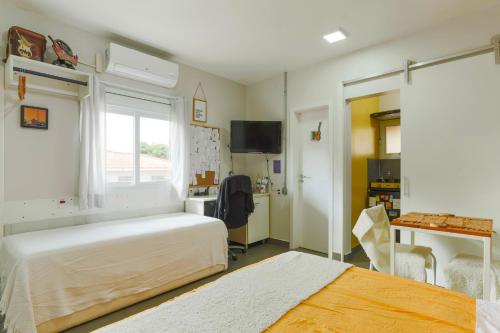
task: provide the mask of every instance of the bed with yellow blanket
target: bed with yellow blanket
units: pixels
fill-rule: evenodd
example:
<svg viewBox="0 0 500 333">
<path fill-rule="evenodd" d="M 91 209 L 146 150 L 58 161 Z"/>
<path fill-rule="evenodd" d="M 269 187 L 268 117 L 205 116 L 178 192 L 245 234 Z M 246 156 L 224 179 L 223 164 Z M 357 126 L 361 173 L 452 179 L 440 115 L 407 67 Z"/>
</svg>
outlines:
<svg viewBox="0 0 500 333">
<path fill-rule="evenodd" d="M 360 268 L 352 267 L 320 291 L 304 301 L 287 313 L 268 329 L 268 332 L 421 332 L 474 332 L 476 319 L 476 300 L 463 294 L 415 281 L 394 277 Z"/>
<path fill-rule="evenodd" d="M 252 275 L 242 276 L 241 271 L 259 270 L 261 266 L 272 265 L 276 258 L 271 259 L 230 274 L 214 282 L 159 306 L 101 329 L 100 333 L 163 332 L 257 332 L 261 331 L 272 332 L 385 332 L 476 332 L 476 300 L 468 296 L 439 287 L 350 266 L 345 267 L 339 275 L 316 291 L 282 313 L 277 315 L 277 319 L 266 324 L 266 313 L 273 312 L 276 306 L 274 302 L 277 294 L 269 293 L 269 299 L 259 293 L 259 288 L 266 288 L 265 284 L 273 284 L 272 279 L 281 272 L 285 273 L 281 278 L 282 286 L 272 287 L 278 289 L 282 288 L 292 296 L 309 279 L 313 279 L 316 272 L 310 268 L 306 268 L 295 277 L 292 272 L 297 268 L 286 271 L 286 265 L 276 265 L 276 271 L 260 272 L 256 276 L 264 276 L 259 282 L 245 280 Z M 230 289 L 232 294 L 224 296 L 212 296 L 218 293 L 224 294 L 224 289 Z M 300 254 L 301 260 L 318 260 L 304 254 Z M 248 300 L 245 291 L 246 285 L 251 285 Z M 265 323 L 254 322 L 248 325 L 248 321 L 261 320 Z M 295 287 L 288 280 L 298 280 Z M 326 266 L 331 261 L 321 258 Z M 226 309 L 224 299 L 231 303 Z M 189 304 L 193 311 L 182 307 Z M 281 295 L 285 303 L 288 294 Z M 212 317 L 217 317 L 215 323 L 210 322 Z M 304 279 L 304 271 L 311 274 Z M 213 295 L 206 289 L 213 289 Z M 491 332 L 483 329 L 478 332 Z M 484 327 L 492 327 L 490 323 Z"/>
</svg>

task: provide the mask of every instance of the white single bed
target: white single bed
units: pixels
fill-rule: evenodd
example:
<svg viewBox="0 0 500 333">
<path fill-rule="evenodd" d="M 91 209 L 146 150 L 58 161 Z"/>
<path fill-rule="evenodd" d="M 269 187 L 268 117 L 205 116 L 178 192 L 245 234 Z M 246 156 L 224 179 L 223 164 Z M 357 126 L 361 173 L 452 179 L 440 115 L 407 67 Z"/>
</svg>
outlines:
<svg viewBox="0 0 500 333">
<path fill-rule="evenodd" d="M 8 236 L 2 239 L 0 254 L 0 271 L 2 291 L 0 306 L 8 332 L 50 332 L 63 330 L 123 307 L 223 270 L 227 269 L 227 229 L 222 221 L 212 218 L 183 213 L 177 213 L 89 224 L 72 227 L 32 232 Z"/>
</svg>

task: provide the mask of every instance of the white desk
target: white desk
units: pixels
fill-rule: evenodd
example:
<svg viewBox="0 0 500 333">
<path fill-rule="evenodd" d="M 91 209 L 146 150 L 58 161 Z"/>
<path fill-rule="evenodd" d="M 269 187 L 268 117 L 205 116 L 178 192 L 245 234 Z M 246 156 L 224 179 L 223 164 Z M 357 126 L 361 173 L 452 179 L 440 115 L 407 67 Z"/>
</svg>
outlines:
<svg viewBox="0 0 500 333">
<path fill-rule="evenodd" d="M 483 242 L 483 255 L 484 259 L 483 268 L 483 300 L 490 300 L 490 288 L 491 283 L 490 281 L 491 259 L 492 248 L 491 239 L 491 235 L 478 235 L 444 231 L 438 228 L 433 229 L 431 228 L 423 228 L 397 225 L 391 224 L 390 231 L 390 274 L 395 276 L 395 262 L 396 232 L 397 230 L 404 231 L 409 231 L 411 234 L 412 245 L 414 241 L 414 233 L 419 232 L 429 234 L 472 240 L 477 240 Z"/>
<path fill-rule="evenodd" d="M 270 236 L 270 193 L 254 193 L 253 197 L 255 206 L 255 210 L 249 217 L 248 224 L 240 228 L 229 230 L 229 240 L 243 245 L 248 248 L 248 244 L 267 240 Z M 185 206 L 185 211 L 191 213 L 202 215 L 207 215 L 207 212 L 212 212 L 215 207 L 216 196 L 201 196 L 197 197 L 190 197 L 186 199 Z"/>
</svg>

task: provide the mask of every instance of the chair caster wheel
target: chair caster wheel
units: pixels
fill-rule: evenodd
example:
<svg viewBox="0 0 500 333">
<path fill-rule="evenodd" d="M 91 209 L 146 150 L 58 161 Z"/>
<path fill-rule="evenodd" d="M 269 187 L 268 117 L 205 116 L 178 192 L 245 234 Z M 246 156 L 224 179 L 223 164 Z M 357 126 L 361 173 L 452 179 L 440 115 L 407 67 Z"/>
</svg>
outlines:
<svg viewBox="0 0 500 333">
<path fill-rule="evenodd" d="M 235 255 L 231 255 L 231 259 L 234 261 L 238 260 L 237 259 L 237 256 Z"/>
<path fill-rule="evenodd" d="M 244 248 L 242 251 L 243 254 L 246 254 L 247 252 L 246 248 L 245 250 Z"/>
</svg>

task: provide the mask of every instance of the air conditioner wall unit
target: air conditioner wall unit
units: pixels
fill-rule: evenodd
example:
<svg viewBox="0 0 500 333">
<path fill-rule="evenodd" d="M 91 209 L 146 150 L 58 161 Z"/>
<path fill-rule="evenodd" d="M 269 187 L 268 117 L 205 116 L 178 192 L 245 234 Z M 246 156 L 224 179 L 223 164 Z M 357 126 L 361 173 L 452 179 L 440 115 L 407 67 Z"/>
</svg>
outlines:
<svg viewBox="0 0 500 333">
<path fill-rule="evenodd" d="M 168 88 L 174 88 L 177 84 L 179 73 L 179 65 L 160 58 L 149 55 L 111 42 L 106 52 L 106 68 L 105 72 L 111 74 L 130 79 L 141 81 Z"/>
</svg>

